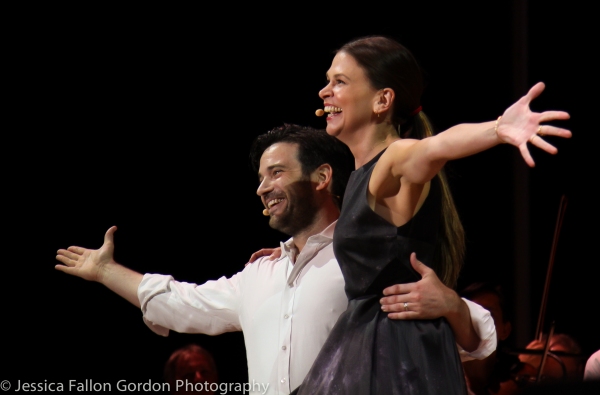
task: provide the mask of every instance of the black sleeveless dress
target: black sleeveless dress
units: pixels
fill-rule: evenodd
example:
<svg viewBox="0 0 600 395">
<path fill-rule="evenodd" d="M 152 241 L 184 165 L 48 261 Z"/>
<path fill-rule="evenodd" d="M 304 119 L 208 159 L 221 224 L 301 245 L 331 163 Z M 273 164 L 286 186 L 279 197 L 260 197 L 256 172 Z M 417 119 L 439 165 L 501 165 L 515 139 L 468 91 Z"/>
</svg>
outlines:
<svg viewBox="0 0 600 395">
<path fill-rule="evenodd" d="M 349 300 L 348 308 L 340 317 L 303 383 L 291 394 L 306 395 L 352 395 L 425 394 L 466 395 L 467 391 L 461 362 L 452 330 L 444 318 L 432 320 L 391 320 L 381 309 L 380 300 L 384 288 L 395 284 L 419 281 L 420 276 L 410 265 L 410 253 L 415 251 L 419 260 L 426 264 L 431 264 L 441 216 L 441 190 L 437 177 L 432 180 L 429 195 L 416 215 L 405 225 L 397 228 L 371 210 L 367 201 L 367 190 L 371 173 L 382 152 L 366 164 L 352 173 L 346 191 L 340 217 L 334 233 L 333 246 L 345 280 L 345 290 Z"/>
</svg>

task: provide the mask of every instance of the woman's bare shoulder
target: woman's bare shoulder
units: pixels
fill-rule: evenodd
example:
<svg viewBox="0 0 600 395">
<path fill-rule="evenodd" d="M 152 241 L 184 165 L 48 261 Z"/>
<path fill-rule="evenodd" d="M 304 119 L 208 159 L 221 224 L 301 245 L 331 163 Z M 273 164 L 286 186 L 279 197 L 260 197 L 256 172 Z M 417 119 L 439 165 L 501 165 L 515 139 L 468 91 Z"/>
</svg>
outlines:
<svg viewBox="0 0 600 395">
<path fill-rule="evenodd" d="M 411 147 L 420 140 L 414 139 L 399 139 L 390 144 L 387 150 L 382 155 L 381 159 L 384 162 L 397 162 L 398 160 L 402 160 L 403 157 L 410 152 Z"/>
</svg>

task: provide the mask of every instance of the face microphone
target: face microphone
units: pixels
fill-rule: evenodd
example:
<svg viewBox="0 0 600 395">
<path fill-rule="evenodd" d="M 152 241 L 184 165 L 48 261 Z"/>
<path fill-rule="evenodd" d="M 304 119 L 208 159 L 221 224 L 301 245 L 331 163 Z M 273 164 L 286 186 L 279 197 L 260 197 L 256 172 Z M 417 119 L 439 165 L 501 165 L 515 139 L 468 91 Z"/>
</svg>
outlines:
<svg viewBox="0 0 600 395">
<path fill-rule="evenodd" d="M 269 210 L 265 208 L 262 212 L 264 216 L 270 216 Z"/>
</svg>

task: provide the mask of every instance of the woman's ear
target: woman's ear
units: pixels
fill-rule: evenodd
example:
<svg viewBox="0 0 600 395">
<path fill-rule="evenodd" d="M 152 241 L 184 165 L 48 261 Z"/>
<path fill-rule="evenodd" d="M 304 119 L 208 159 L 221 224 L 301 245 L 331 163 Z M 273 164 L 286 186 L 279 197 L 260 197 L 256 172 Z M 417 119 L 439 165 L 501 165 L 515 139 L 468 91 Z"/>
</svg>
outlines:
<svg viewBox="0 0 600 395">
<path fill-rule="evenodd" d="M 390 88 L 385 88 L 378 91 L 376 96 L 376 100 L 374 104 L 374 112 L 377 114 L 382 114 L 388 112 L 392 107 L 393 102 L 395 97 L 394 91 Z"/>
</svg>

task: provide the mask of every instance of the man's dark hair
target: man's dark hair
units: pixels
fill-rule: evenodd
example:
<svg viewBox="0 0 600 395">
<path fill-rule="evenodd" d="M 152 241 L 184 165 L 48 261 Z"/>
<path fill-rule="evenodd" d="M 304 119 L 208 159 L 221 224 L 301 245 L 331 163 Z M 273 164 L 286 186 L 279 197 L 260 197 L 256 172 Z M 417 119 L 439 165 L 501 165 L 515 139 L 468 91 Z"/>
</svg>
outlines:
<svg viewBox="0 0 600 395">
<path fill-rule="evenodd" d="M 185 361 L 189 360 L 192 356 L 201 356 L 206 360 L 211 371 L 218 377 L 217 368 L 213 357 L 211 353 L 202 347 L 196 344 L 189 344 L 178 349 L 171 354 L 164 367 L 164 373 L 165 382 L 169 384 L 173 393 L 175 393 L 175 389 L 176 387 L 175 382 L 177 378 L 178 370 L 180 366 L 179 363 L 180 360 Z"/>
<path fill-rule="evenodd" d="M 250 152 L 250 162 L 254 171 L 258 172 L 262 155 L 266 149 L 274 144 L 284 142 L 298 145 L 298 160 L 301 164 L 303 175 L 307 176 L 320 166 L 327 163 L 333 168 L 332 181 L 332 193 L 337 204 L 341 207 L 342 199 L 349 177 L 354 168 L 354 158 L 348 147 L 336 138 L 327 134 L 326 130 L 292 124 L 285 124 L 258 136 L 252 144 Z"/>
</svg>

